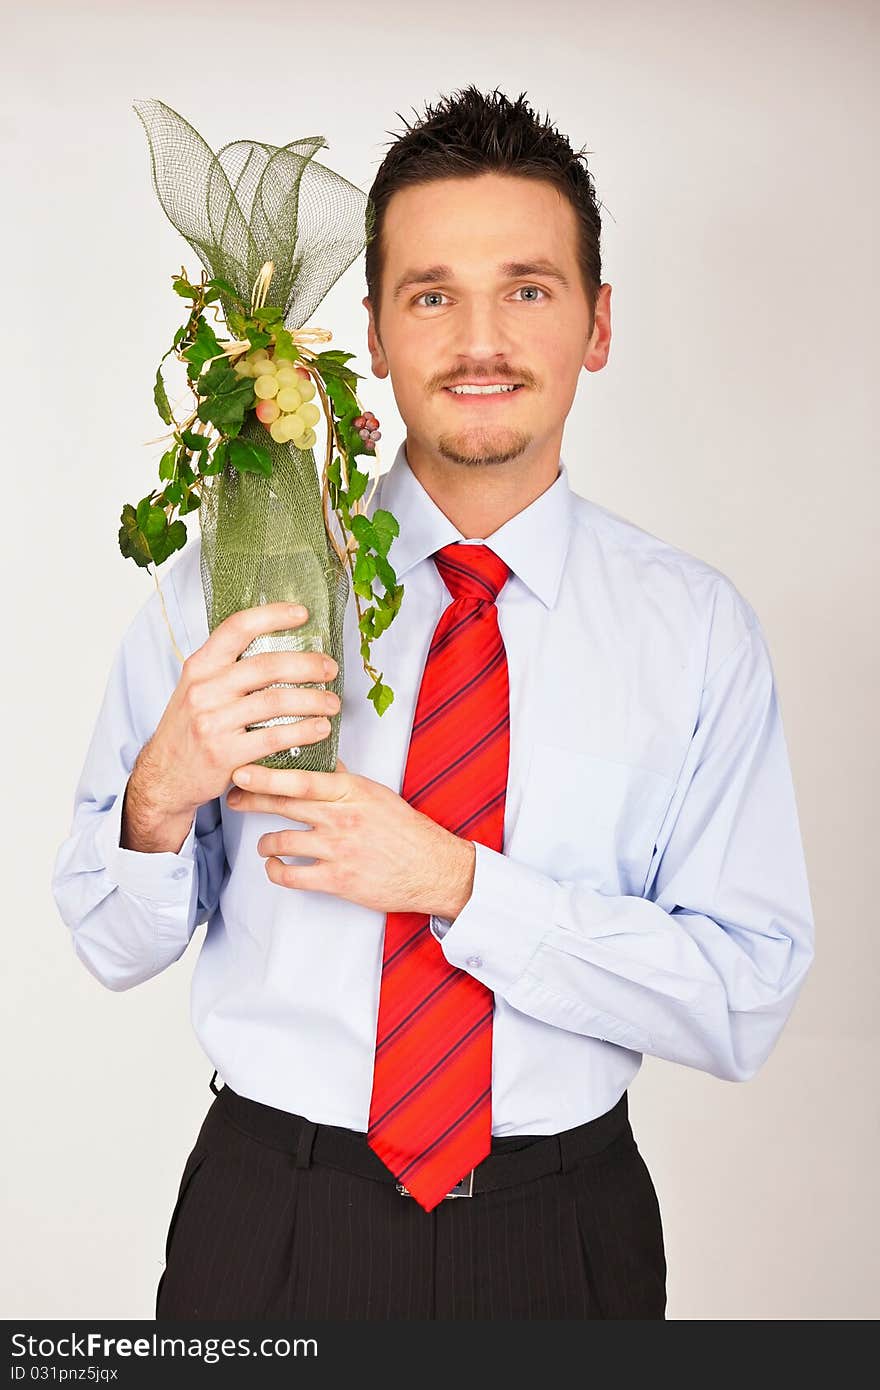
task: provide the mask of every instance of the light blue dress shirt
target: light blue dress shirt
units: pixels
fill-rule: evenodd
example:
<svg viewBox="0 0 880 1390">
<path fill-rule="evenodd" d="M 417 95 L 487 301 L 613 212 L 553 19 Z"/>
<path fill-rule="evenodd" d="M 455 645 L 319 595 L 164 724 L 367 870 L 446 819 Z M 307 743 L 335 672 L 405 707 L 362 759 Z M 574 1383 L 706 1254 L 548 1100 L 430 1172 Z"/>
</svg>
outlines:
<svg viewBox="0 0 880 1390">
<path fill-rule="evenodd" d="M 539 498 L 484 539 L 513 571 L 496 600 L 510 683 L 511 751 L 502 853 L 477 843 L 473 894 L 454 922 L 431 918 L 439 950 L 494 991 L 492 1133 L 544 1135 L 576 1126 L 610 1109 L 639 1070 L 644 1052 L 739 1082 L 751 1078 L 766 1060 L 795 1002 L 813 957 L 813 919 L 792 780 L 767 642 L 754 609 L 720 571 L 572 491 L 563 459 L 557 477 Z M 139 853 L 119 847 L 122 799 L 137 753 L 152 735 L 181 675 L 155 589 L 127 627 L 117 651 L 75 795 L 71 833 L 58 850 L 51 886 L 79 959 L 104 986 L 121 991 L 152 978 L 182 956 L 197 925 L 208 923 L 191 982 L 191 1017 L 199 1042 L 221 1078 L 244 1096 L 330 1124 L 366 1131 L 369 1114 L 385 914 L 332 895 L 277 886 L 255 846 L 262 833 L 304 823 L 228 808 L 224 796 L 200 807 L 180 853 Z M 405 590 L 401 609 L 371 655 L 396 697 L 381 718 L 368 700 L 353 600 L 346 607 L 340 756 L 349 769 L 400 792 L 418 690 L 434 628 L 451 597 L 431 557 L 443 545 L 466 541 L 411 472 L 403 444 L 369 504 L 391 510 L 401 527 L 388 555 Z M 197 534 L 159 574 L 178 645 L 186 656 L 208 637 Z"/>
</svg>

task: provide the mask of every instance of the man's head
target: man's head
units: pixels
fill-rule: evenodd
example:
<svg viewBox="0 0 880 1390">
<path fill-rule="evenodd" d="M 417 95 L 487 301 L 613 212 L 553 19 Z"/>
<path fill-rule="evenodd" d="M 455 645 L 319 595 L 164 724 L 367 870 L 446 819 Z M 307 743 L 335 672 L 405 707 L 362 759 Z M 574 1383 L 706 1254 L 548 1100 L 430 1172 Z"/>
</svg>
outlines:
<svg viewBox="0 0 880 1390">
<path fill-rule="evenodd" d="M 610 285 L 601 285 L 600 214 L 583 152 L 574 153 L 566 138 L 532 112 L 522 93 L 515 103 L 498 92 L 486 97 L 471 87 L 441 101 L 391 145 L 369 192 L 366 264 L 369 348 L 376 377 L 390 376 L 396 401 L 407 428 L 408 452 L 463 465 L 507 463 L 515 459 L 556 457 L 581 368 L 598 371 L 607 359 L 610 342 Z M 449 389 L 467 384 L 484 387 L 478 394 Z M 486 392 L 491 383 L 517 387 L 514 391 Z"/>
</svg>

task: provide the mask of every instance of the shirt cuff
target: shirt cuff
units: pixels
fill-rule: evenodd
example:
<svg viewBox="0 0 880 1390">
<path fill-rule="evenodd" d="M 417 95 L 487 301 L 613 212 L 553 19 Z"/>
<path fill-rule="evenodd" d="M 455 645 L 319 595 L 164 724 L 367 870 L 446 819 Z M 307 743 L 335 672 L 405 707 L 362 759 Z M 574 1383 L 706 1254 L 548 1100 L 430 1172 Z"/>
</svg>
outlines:
<svg viewBox="0 0 880 1390">
<path fill-rule="evenodd" d="M 113 882 L 130 894 L 156 902 L 174 905 L 188 903 L 196 870 L 195 849 L 195 814 L 189 831 L 179 851 L 141 852 L 127 849 L 120 846 L 122 813 L 125 787 L 103 815 L 94 839 L 100 859 Z"/>
<path fill-rule="evenodd" d="M 555 907 L 559 886 L 554 879 L 476 841 L 476 852 L 472 893 L 466 904 L 442 935 L 435 932 L 448 963 L 468 971 L 495 993 L 504 995 L 522 974 L 540 944 L 555 925 Z"/>
</svg>

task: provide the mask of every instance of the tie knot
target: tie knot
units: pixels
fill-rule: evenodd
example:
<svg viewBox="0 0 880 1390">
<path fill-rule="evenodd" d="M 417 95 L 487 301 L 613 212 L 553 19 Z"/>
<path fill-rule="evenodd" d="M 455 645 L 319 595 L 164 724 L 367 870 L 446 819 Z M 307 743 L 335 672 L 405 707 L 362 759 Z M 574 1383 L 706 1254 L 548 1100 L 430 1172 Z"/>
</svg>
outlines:
<svg viewBox="0 0 880 1390">
<path fill-rule="evenodd" d="M 454 599 L 465 598 L 494 602 L 511 572 L 509 567 L 490 547 L 480 544 L 463 544 L 455 542 L 447 545 L 432 554 L 434 561 L 446 585 Z"/>
</svg>

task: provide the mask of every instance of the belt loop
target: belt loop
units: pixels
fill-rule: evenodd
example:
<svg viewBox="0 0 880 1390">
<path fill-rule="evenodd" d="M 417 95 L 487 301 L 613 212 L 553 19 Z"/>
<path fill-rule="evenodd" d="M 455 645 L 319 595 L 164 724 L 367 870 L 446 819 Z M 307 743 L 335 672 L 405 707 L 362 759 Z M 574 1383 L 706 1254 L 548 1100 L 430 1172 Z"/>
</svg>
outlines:
<svg viewBox="0 0 880 1390">
<path fill-rule="evenodd" d="M 310 1166 L 312 1155 L 312 1151 L 318 1126 L 310 1120 L 302 1118 L 296 1153 L 295 1166 L 299 1168 L 306 1168 Z"/>
</svg>

